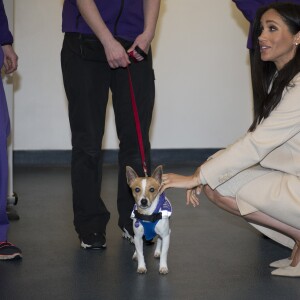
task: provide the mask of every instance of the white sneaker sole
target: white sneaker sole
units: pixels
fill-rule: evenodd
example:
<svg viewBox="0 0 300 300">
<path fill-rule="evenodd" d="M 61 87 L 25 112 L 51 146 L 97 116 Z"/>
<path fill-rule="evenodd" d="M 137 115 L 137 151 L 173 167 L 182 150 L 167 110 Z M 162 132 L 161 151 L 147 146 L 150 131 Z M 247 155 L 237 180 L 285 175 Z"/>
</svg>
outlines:
<svg viewBox="0 0 300 300">
<path fill-rule="evenodd" d="M 92 245 L 86 244 L 82 241 L 81 240 L 81 245 L 80 243 L 81 248 L 88 250 L 90 249 L 91 250 L 105 249 L 106 247 L 106 243 L 98 247 L 93 247 Z"/>
</svg>

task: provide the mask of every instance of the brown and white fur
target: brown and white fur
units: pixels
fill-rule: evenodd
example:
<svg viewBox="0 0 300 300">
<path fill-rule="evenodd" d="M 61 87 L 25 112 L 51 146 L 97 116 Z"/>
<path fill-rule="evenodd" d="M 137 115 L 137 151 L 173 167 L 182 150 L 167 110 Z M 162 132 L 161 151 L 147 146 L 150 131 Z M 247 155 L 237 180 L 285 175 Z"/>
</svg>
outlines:
<svg viewBox="0 0 300 300">
<path fill-rule="evenodd" d="M 151 177 L 139 177 L 131 167 L 127 166 L 126 171 L 127 182 L 130 187 L 137 206 L 137 211 L 141 214 L 148 215 L 152 215 L 158 203 L 160 195 L 160 189 L 162 182 L 162 177 L 163 171 L 162 166 L 158 166 L 153 173 Z M 154 229 L 158 236 L 157 243 L 154 254 L 155 259 L 160 257 L 159 274 L 168 274 L 167 257 L 170 240 L 169 218 L 163 218 L 159 220 Z M 138 263 L 137 272 L 142 274 L 147 272 L 146 266 L 143 253 L 143 243 L 144 227 L 141 225 L 137 227 L 135 226 L 136 218 L 134 218 L 133 223 L 135 250 L 133 257 L 133 259 L 137 259 Z"/>
</svg>

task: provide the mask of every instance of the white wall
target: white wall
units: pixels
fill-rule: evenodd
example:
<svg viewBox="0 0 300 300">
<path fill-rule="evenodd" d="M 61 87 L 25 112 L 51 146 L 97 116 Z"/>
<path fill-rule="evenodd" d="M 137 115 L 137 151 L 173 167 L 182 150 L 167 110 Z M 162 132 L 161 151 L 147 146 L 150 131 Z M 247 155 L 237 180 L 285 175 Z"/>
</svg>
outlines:
<svg viewBox="0 0 300 300">
<path fill-rule="evenodd" d="M 207 1 L 191 0 L 163 0 L 157 34 L 153 44 L 154 52 L 154 63 L 156 75 L 156 104 L 151 136 L 153 148 L 201 148 L 222 147 L 232 142 L 248 128 L 251 121 L 251 100 L 250 75 L 246 42 L 248 25 L 241 14 L 230 0 L 211 0 Z M 60 50 L 63 36 L 61 32 L 61 12 L 63 0 L 15 0 L 15 48 L 19 56 L 19 69 L 16 77 L 15 102 L 15 137 L 14 150 L 70 149 L 70 133 L 67 114 L 67 104 L 62 83 L 60 64 Z M 113 111 L 110 104 L 108 111 L 104 149 L 114 149 L 118 147 L 114 124 Z"/>
</svg>

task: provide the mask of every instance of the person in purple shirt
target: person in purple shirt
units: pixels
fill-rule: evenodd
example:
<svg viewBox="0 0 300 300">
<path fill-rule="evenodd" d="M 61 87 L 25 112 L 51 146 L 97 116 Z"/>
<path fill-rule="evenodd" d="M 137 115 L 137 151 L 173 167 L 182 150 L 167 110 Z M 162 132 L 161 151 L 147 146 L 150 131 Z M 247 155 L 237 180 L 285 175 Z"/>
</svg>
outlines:
<svg viewBox="0 0 300 300">
<path fill-rule="evenodd" d="M 264 6 L 266 6 L 272 3 L 281 2 L 287 2 L 291 3 L 300 4 L 300 0 L 279 0 L 281 1 L 273 0 L 232 0 L 236 5 L 239 10 L 243 13 L 244 17 L 248 20 L 250 24 L 248 38 L 247 43 L 247 47 L 248 49 L 252 49 L 254 48 L 252 44 L 252 28 L 256 13 L 258 9 Z"/>
<path fill-rule="evenodd" d="M 7 145 L 7 141 L 10 131 L 10 123 L 6 99 L 3 86 L 2 79 L 0 82 L 0 260 L 10 260 L 20 258 L 22 257 L 22 253 L 20 249 L 11 243 L 7 241 L 7 235 L 9 224 L 8 217 L 6 212 L 7 202 L 8 178 L 8 168 Z M 1 43 L 0 52 L 0 66 L 4 66 L 6 75 L 14 72 L 17 68 L 17 64 L 18 58 L 12 47 L 13 39 L 11 32 L 9 31 L 7 18 L 2 0 L 0 0 L 0 45 Z"/>
<path fill-rule="evenodd" d="M 251 77 L 251 81 L 253 82 L 254 75 L 253 68 L 254 48 L 252 40 L 252 29 L 256 14 L 257 10 L 262 7 L 268 5 L 272 3 L 281 2 L 287 2 L 291 3 L 300 4 L 300 0 L 279 0 L 281 1 L 273 0 L 232 0 L 236 5 L 238 9 L 242 12 L 244 16 L 249 22 L 250 23 L 247 43 L 247 47 L 249 50 L 250 63 Z M 259 105 L 255 100 L 257 97 L 254 90 L 252 90 L 253 94 L 253 105 L 254 115 L 259 109 Z"/>
<path fill-rule="evenodd" d="M 105 117 L 109 91 L 111 89 L 117 134 L 119 141 L 119 165 L 117 203 L 119 218 L 118 224 L 122 231 L 123 236 L 133 242 L 132 221 L 130 217 L 134 202 L 131 192 L 127 184 L 125 170 L 127 165 L 137 170 L 139 174 L 143 176 L 143 171 L 131 102 L 127 67 L 130 71 L 140 119 L 147 166 L 150 167 L 150 150 L 149 131 L 153 112 L 155 88 L 150 44 L 154 37 L 160 6 L 160 0 L 65 0 L 62 15 L 62 30 L 65 34 L 61 55 L 61 61 L 64 85 L 68 103 L 72 142 L 71 178 L 73 193 L 74 226 L 79 237 L 81 247 L 85 249 L 102 249 L 106 247 L 106 226 L 110 218 L 110 214 L 101 197 L 102 161 L 103 154 L 101 148 L 105 125 Z"/>
</svg>

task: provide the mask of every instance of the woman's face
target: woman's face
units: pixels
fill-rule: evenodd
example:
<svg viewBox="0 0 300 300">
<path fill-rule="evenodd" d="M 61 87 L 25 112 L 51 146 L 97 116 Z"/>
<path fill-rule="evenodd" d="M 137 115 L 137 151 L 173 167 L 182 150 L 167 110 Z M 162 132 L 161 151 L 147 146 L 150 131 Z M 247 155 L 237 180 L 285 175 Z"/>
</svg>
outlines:
<svg viewBox="0 0 300 300">
<path fill-rule="evenodd" d="M 261 56 L 262 61 L 271 61 L 275 63 L 277 70 L 279 70 L 294 57 L 297 45 L 295 44 L 298 42 L 299 34 L 294 35 L 290 32 L 288 27 L 279 14 L 273 9 L 269 9 L 262 15 L 261 20 L 261 29 L 262 31 L 258 39 L 260 48 Z"/>
</svg>

